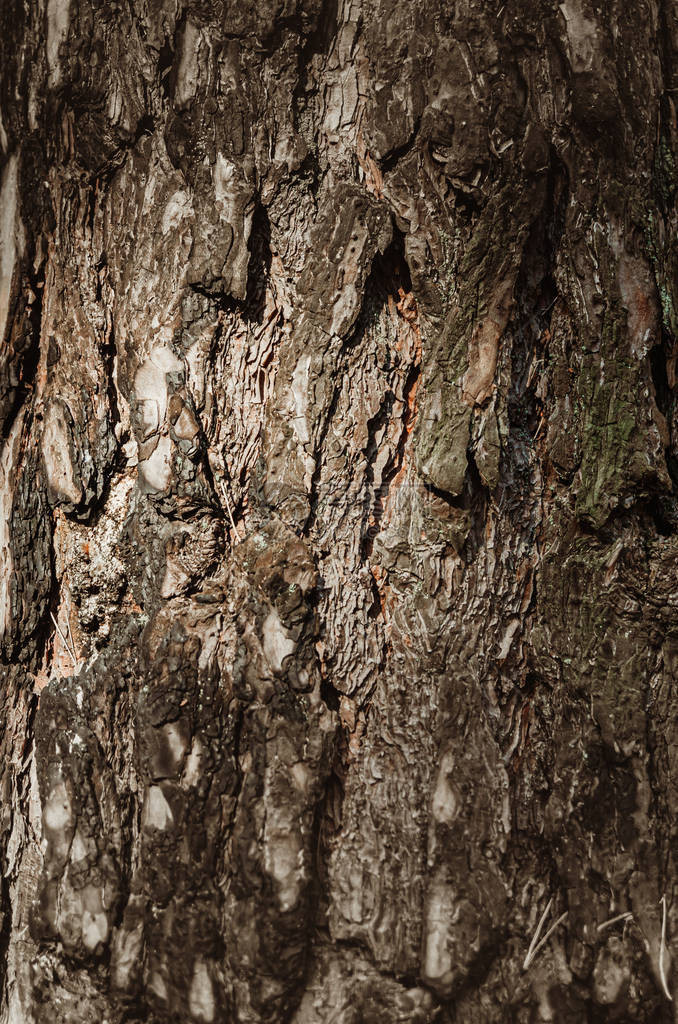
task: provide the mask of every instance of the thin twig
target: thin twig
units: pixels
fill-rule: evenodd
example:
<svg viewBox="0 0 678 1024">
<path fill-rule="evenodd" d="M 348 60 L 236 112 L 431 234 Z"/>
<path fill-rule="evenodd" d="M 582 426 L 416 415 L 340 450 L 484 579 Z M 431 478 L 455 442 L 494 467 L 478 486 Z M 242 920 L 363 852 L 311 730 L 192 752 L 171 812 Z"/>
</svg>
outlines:
<svg viewBox="0 0 678 1024">
<path fill-rule="evenodd" d="M 74 653 L 71 649 L 65 637 L 52 612 L 50 612 L 50 616 L 55 627 L 73 663 L 74 668 L 77 668 L 77 661 Z"/>
<path fill-rule="evenodd" d="M 666 996 L 669 1001 L 673 1001 L 668 986 L 664 966 L 664 958 L 666 950 L 666 931 L 667 915 L 666 898 L 664 893 L 661 900 L 662 908 L 662 922 L 659 964 L 660 975 L 663 989 Z"/>
<path fill-rule="evenodd" d="M 539 940 L 540 934 L 553 902 L 553 898 L 550 898 L 548 903 L 540 919 L 527 952 L 523 965 L 523 970 L 527 970 L 533 960 L 535 948 Z"/>
</svg>

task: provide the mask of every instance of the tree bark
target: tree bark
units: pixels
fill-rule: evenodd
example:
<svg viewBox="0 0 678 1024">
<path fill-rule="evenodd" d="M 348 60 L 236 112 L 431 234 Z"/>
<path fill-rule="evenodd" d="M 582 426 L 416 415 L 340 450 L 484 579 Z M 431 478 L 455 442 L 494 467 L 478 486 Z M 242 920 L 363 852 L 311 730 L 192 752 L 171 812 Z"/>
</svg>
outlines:
<svg viewBox="0 0 678 1024">
<path fill-rule="evenodd" d="M 678 8 L 669 0 L 483 0 L 109 0 L 3 0 L 0 10 L 0 639 L 2 666 L 0 1020 L 6 1024 L 173 1021 L 312 1024 L 674 1021 L 672 961 L 678 951 L 678 575 L 678 311 L 677 121 Z"/>
</svg>

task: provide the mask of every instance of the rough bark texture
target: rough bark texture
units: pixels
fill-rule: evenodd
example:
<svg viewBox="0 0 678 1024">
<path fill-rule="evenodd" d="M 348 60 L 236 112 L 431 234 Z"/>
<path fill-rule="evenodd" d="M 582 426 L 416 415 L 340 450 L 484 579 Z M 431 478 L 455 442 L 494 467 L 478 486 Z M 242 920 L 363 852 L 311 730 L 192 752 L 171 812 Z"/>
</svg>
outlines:
<svg viewBox="0 0 678 1024">
<path fill-rule="evenodd" d="M 171 1021 L 314 1024 L 673 1021 L 671 958 L 678 952 L 678 408 L 677 11 L 674 0 L 212 0 L 2 0 L 0 14 L 0 616 L 2 699 L 0 818 L 2 1014 L 5 1024 Z"/>
</svg>

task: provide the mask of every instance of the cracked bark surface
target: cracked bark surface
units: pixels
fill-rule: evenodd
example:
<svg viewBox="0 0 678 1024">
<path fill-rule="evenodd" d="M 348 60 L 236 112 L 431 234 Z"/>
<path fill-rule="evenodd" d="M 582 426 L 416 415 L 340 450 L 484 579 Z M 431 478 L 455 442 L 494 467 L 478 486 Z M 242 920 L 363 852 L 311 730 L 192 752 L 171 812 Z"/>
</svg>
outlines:
<svg viewBox="0 0 678 1024">
<path fill-rule="evenodd" d="M 675 1020 L 672 966 L 678 943 L 678 574 L 678 216 L 676 211 L 678 10 L 671 1 L 417 0 L 132 0 L 5 0 L 0 9 L 0 663 L 3 687 L 0 775 L 0 1020 L 9 1024 L 202 1021 L 241 1024 L 463 1024 Z"/>
</svg>

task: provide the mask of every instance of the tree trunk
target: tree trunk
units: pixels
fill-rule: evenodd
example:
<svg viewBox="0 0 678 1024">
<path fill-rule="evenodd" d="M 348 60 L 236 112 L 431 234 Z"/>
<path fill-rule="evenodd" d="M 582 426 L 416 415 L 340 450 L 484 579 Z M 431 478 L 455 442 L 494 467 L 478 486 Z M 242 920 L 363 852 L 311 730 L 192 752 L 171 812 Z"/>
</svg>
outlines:
<svg viewBox="0 0 678 1024">
<path fill-rule="evenodd" d="M 678 425 L 677 6 L 669 0 L 484 0 L 23 0 L 3 0 L 0 12 L 0 628 L 3 682 L 0 837 L 2 1024 L 177 1022 L 332 1024 L 674 1021 L 672 962 L 678 952 Z"/>
</svg>

